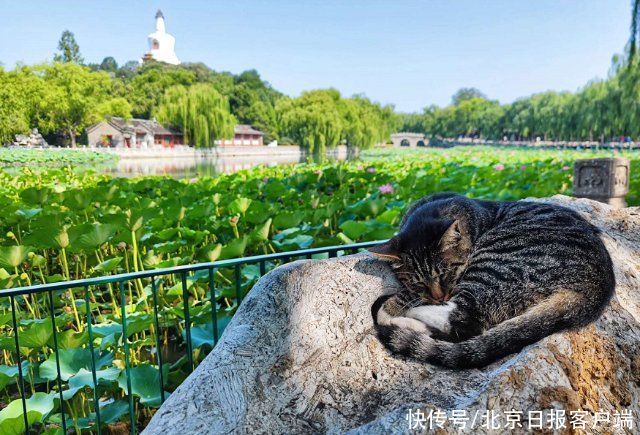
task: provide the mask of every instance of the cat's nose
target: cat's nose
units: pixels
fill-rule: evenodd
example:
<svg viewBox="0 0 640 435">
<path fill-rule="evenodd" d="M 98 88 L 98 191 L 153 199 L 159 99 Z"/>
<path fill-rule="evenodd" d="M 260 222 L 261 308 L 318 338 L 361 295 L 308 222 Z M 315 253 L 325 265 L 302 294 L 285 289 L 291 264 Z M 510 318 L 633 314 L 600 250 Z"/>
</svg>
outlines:
<svg viewBox="0 0 640 435">
<path fill-rule="evenodd" d="M 431 294 L 433 298 L 441 302 L 444 298 L 445 294 L 440 285 L 438 282 L 433 282 L 431 286 Z"/>
</svg>

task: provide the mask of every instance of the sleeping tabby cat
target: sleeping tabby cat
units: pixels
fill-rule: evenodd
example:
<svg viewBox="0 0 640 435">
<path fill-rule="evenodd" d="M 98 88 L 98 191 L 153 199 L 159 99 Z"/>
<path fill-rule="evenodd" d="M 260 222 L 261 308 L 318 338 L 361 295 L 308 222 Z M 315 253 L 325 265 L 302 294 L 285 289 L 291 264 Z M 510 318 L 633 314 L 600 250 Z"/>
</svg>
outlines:
<svg viewBox="0 0 640 435">
<path fill-rule="evenodd" d="M 482 367 L 558 331 L 584 326 L 598 318 L 613 295 L 615 284 L 612 262 L 597 229 L 571 210 L 559 206 L 522 201 L 504 202 L 473 200 L 459 195 L 444 193 L 424 198 L 413 205 L 404 217 L 398 234 L 387 242 L 370 249 L 376 256 L 389 261 L 404 289 L 396 294 L 379 298 L 371 308 L 379 338 L 392 352 L 427 362 L 453 368 Z"/>
</svg>

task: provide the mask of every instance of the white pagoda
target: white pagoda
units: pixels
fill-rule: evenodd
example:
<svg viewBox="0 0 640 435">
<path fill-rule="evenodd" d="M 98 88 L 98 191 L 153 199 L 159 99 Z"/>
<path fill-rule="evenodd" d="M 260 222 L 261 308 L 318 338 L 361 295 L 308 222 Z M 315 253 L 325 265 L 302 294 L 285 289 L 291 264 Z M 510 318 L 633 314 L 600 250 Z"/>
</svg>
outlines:
<svg viewBox="0 0 640 435">
<path fill-rule="evenodd" d="M 180 62 L 174 51 L 175 45 L 175 38 L 170 34 L 166 32 L 164 17 L 161 11 L 158 10 L 155 17 L 156 19 L 156 31 L 148 35 L 149 51 L 144 55 L 143 60 L 154 60 L 174 65 L 180 64 Z"/>
</svg>

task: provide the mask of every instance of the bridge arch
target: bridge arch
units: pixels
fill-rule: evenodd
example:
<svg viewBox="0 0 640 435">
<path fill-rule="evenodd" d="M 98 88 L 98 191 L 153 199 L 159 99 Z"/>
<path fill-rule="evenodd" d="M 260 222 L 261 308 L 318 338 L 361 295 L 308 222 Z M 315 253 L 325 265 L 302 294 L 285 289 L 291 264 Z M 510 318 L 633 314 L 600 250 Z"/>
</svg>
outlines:
<svg viewBox="0 0 640 435">
<path fill-rule="evenodd" d="M 424 134 L 419 133 L 405 132 L 399 132 L 391 135 L 392 142 L 395 147 L 406 147 L 410 148 L 425 147 L 427 143 L 427 141 Z"/>
</svg>

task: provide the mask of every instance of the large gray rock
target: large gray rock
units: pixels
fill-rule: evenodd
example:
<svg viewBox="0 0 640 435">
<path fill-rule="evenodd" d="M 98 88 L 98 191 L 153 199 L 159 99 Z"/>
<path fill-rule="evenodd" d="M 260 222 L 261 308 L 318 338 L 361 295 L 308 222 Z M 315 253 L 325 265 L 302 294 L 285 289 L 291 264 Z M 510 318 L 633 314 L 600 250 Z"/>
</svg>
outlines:
<svg viewBox="0 0 640 435">
<path fill-rule="evenodd" d="M 346 433 L 409 433 L 408 411 L 420 409 L 426 416 L 441 409 L 449 418 L 438 432 L 489 433 L 507 432 L 507 410 L 523 411 L 522 426 L 515 432 L 526 432 L 529 410 L 535 419 L 542 410 L 545 427 L 553 409 L 566 410 L 565 430 L 572 428 L 570 411 L 587 410 L 587 433 L 637 433 L 640 416 L 640 208 L 614 209 L 593 201 L 559 196 L 546 200 L 576 209 L 606 233 L 603 238 L 615 264 L 618 292 L 603 316 L 594 324 L 582 330 L 555 334 L 482 370 L 453 371 L 390 356 L 374 335 L 370 307 L 376 298 L 399 287 L 386 264 L 363 254 L 322 261 L 300 261 L 278 268 L 261 279 L 246 298 L 214 350 L 158 411 L 146 429 L 146 434 L 227 433 Z M 627 410 L 632 411 L 633 429 L 623 429 L 614 415 Z M 596 411 L 610 412 L 610 422 L 593 424 Z M 486 427 L 486 414 L 495 416 L 501 428 L 491 431 Z M 455 410 L 469 418 L 464 429 L 454 424 Z M 428 429 L 430 420 L 420 421 Z M 443 422 L 436 417 L 432 425 Z"/>
</svg>

